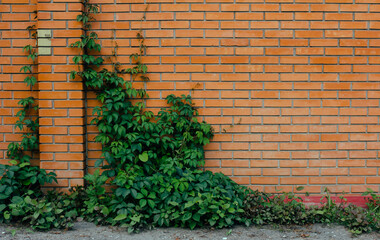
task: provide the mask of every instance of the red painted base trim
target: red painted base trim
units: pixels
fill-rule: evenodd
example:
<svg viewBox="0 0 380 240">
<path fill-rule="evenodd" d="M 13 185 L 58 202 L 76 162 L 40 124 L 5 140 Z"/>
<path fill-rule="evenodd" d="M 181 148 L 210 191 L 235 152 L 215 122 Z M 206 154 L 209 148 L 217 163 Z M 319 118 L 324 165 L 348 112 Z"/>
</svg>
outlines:
<svg viewBox="0 0 380 240">
<path fill-rule="evenodd" d="M 360 196 L 347 196 L 343 197 L 347 200 L 347 203 L 349 203 L 362 207 L 366 207 L 366 203 L 368 198 L 370 197 L 366 196 L 362 196 L 358 195 Z M 318 196 L 301 196 L 301 197 L 306 205 L 321 205 L 321 202 L 324 203 L 327 201 L 326 198 L 320 199 L 324 196 L 320 195 Z M 342 201 L 343 200 L 336 196 L 331 196 L 331 199 L 337 203 L 341 203 Z"/>
</svg>

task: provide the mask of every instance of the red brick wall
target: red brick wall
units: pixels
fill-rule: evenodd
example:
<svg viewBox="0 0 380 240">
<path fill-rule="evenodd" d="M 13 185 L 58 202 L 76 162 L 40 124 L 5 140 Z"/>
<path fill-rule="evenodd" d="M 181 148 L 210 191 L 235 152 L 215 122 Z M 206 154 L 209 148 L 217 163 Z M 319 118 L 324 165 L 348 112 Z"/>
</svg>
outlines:
<svg viewBox="0 0 380 240">
<path fill-rule="evenodd" d="M 14 125 L 17 119 L 15 115 L 21 108 L 18 104 L 19 100 L 31 96 L 38 98 L 38 86 L 34 86 L 32 90 L 23 83 L 24 78 L 28 75 L 20 73 L 20 68 L 25 65 L 29 65 L 33 63 L 30 59 L 27 59 L 27 54 L 23 52 L 22 48 L 29 44 L 33 46 L 37 43 L 26 28 L 32 25 L 36 25 L 35 13 L 37 6 L 36 1 L 14 0 L 1 0 L 0 3 L 0 163 L 4 164 L 8 162 L 6 158 L 6 150 L 9 143 L 20 140 L 22 135 L 19 129 L 14 129 Z M 36 77 L 37 69 L 35 65 L 32 69 Z M 38 160 L 33 164 L 38 164 Z"/>
<path fill-rule="evenodd" d="M 379 192 L 380 175 L 379 144 L 380 60 L 380 0 L 233 0 L 218 1 L 206 0 L 150 1 L 145 22 L 140 22 L 146 7 L 143 0 L 93 0 L 101 4 L 101 11 L 94 26 L 101 39 L 104 54 L 111 54 L 116 41 L 118 46 L 118 62 L 129 65 L 129 54 L 136 51 L 136 34 L 142 26 L 148 47 L 144 62 L 148 64 L 150 81 L 145 84 L 151 97 L 147 104 L 156 111 L 165 104 L 164 97 L 171 93 L 191 93 L 203 119 L 212 124 L 216 133 L 214 140 L 207 147 L 206 169 L 224 172 L 238 182 L 272 193 L 278 187 L 285 191 L 296 191 L 295 186 L 304 185 L 307 192 L 320 193 L 326 185 L 333 192 L 359 193 L 370 187 Z M 80 81 L 68 80 L 68 73 L 73 69 L 71 57 L 78 53 L 67 47 L 82 33 L 75 19 L 81 8 L 78 0 L 38 0 L 38 28 L 53 29 L 53 56 L 39 57 L 38 73 L 41 123 L 41 167 L 58 170 L 61 186 L 71 186 L 81 182 L 84 165 L 83 121 L 84 97 Z M 22 85 L 22 74 L 17 73 L 25 58 L 21 49 L 28 37 L 24 28 L 30 20 L 34 2 L 2 0 L 0 29 L 6 29 L 0 33 L 2 74 L 0 78 L 2 103 L 0 132 L 1 150 L 16 137 L 12 132 L 16 104 Z M 88 130 L 88 163 L 90 167 L 100 155 L 100 146 L 92 142 L 97 130 L 91 126 Z M 88 114 L 96 104 L 93 94 L 89 93 Z"/>
</svg>

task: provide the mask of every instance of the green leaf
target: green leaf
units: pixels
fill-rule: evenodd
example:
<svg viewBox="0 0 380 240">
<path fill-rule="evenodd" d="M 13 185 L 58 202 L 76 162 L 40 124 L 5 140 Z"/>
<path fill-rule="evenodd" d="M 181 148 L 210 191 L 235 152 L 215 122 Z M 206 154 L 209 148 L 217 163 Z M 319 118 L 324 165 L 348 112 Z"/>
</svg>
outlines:
<svg viewBox="0 0 380 240">
<path fill-rule="evenodd" d="M 125 214 L 119 214 L 118 216 L 113 219 L 116 221 L 118 221 L 123 220 L 127 218 L 127 215 Z"/>
<path fill-rule="evenodd" d="M 28 162 L 24 162 L 18 165 L 20 166 L 18 167 L 22 168 L 26 166 L 29 166 L 31 164 Z"/>
<path fill-rule="evenodd" d="M 187 212 L 183 215 L 182 220 L 182 221 L 186 221 L 190 219 L 192 217 L 192 213 L 191 212 Z"/>
<path fill-rule="evenodd" d="M 149 158 L 148 154 L 146 151 L 144 152 L 143 153 L 139 155 L 139 159 L 143 162 L 147 162 Z"/>
<path fill-rule="evenodd" d="M 3 215 L 5 217 L 3 218 L 7 220 L 10 219 L 10 215 L 11 216 L 9 212 L 7 211 L 5 211 Z"/>
<path fill-rule="evenodd" d="M 152 200 L 148 199 L 147 202 L 148 200 L 148 205 L 153 209 L 155 206 L 155 202 Z"/>
<path fill-rule="evenodd" d="M 194 202 L 187 202 L 184 206 L 185 209 L 190 207 L 194 205 Z"/>
<path fill-rule="evenodd" d="M 138 195 L 136 190 L 135 189 L 131 189 L 131 194 L 133 197 L 133 198 L 137 199 L 137 197 Z"/>
<path fill-rule="evenodd" d="M 37 83 L 37 79 L 33 76 L 27 76 L 24 80 L 24 81 L 27 85 L 28 86 L 33 86 Z"/>
<path fill-rule="evenodd" d="M 96 160 L 96 161 L 94 165 L 96 167 L 100 167 L 101 164 L 103 164 L 104 159 L 100 159 Z"/>
<path fill-rule="evenodd" d="M 155 192 L 151 192 L 150 194 L 149 192 L 148 198 L 152 199 L 156 199 L 156 195 Z"/>
<path fill-rule="evenodd" d="M 6 207 L 6 205 L 4 204 L 0 204 L 0 212 L 4 212 L 3 211 Z"/>
<path fill-rule="evenodd" d="M 73 57 L 73 61 L 76 65 L 77 64 L 81 61 L 81 56 L 75 56 Z"/>
<path fill-rule="evenodd" d="M 185 187 L 183 183 L 180 183 L 179 185 L 179 189 L 182 193 L 183 192 L 185 191 Z"/>
<path fill-rule="evenodd" d="M 210 225 L 210 226 L 214 226 L 216 223 L 216 221 L 212 219 L 209 219 L 208 221 Z"/>
<path fill-rule="evenodd" d="M 192 223 L 191 221 L 189 225 L 190 229 L 192 229 L 193 230 L 196 226 L 196 222 L 192 221 Z"/>
<path fill-rule="evenodd" d="M 9 198 L 9 196 L 5 194 L 0 194 L 0 200 L 7 199 Z"/>
<path fill-rule="evenodd" d="M 139 193 L 138 193 L 136 197 L 136 199 L 142 199 L 144 197 L 143 194 Z"/>
<path fill-rule="evenodd" d="M 65 210 L 63 209 L 56 209 L 55 212 L 55 214 L 59 214 L 63 212 Z"/>
<path fill-rule="evenodd" d="M 200 214 L 197 213 L 192 216 L 192 217 L 195 221 L 199 222 L 200 220 Z"/>
<path fill-rule="evenodd" d="M 142 207 L 146 206 L 147 202 L 147 200 L 145 199 L 141 199 L 139 202 L 140 206 Z"/>
<path fill-rule="evenodd" d="M 34 212 L 33 217 L 35 219 L 37 219 L 39 217 L 40 213 L 38 212 Z"/>
<path fill-rule="evenodd" d="M 141 189 L 141 193 L 145 196 L 148 196 L 148 192 L 149 193 L 146 189 Z"/>
<path fill-rule="evenodd" d="M 17 161 L 15 160 L 10 160 L 9 163 L 13 165 L 17 165 Z"/>
<path fill-rule="evenodd" d="M 32 71 L 31 66 L 23 66 L 20 70 L 20 72 L 29 73 L 33 72 Z"/>
</svg>

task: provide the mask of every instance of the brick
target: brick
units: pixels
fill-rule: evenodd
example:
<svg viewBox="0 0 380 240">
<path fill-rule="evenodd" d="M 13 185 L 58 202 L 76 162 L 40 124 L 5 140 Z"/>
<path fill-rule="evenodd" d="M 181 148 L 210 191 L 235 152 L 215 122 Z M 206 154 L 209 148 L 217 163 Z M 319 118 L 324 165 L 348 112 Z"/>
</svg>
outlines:
<svg viewBox="0 0 380 240">
<path fill-rule="evenodd" d="M 222 162 L 222 167 L 248 167 L 249 161 L 247 160 L 224 160 L 220 161 Z"/>
<path fill-rule="evenodd" d="M 309 143 L 309 150 L 334 150 L 338 147 L 337 146 L 336 142 L 322 142 L 320 143 Z"/>
<path fill-rule="evenodd" d="M 322 55 L 323 53 L 323 48 L 296 48 L 296 54 L 299 55 Z"/>
<path fill-rule="evenodd" d="M 277 13 L 267 12 L 265 15 L 265 20 L 292 20 L 293 18 L 293 13 Z"/>
<path fill-rule="evenodd" d="M 223 21 L 219 24 L 221 25 L 221 29 L 248 29 L 249 27 L 249 22 L 247 21 L 238 21 L 240 22 L 232 21 Z M 257 26 L 254 27 L 257 28 Z"/>
<path fill-rule="evenodd" d="M 241 176 L 247 175 L 252 176 L 257 175 L 261 175 L 261 171 L 260 169 L 246 168 L 235 168 L 234 171 L 234 175 Z"/>
<path fill-rule="evenodd" d="M 335 12 L 339 11 L 339 5 L 337 4 L 310 4 L 310 8 L 312 12 L 318 12 L 316 11 L 325 12 Z"/>
<path fill-rule="evenodd" d="M 219 11 L 219 6 L 215 4 L 191 4 L 191 11 L 199 11 L 203 12 L 205 11 L 209 12 L 214 11 Z M 170 3 L 169 7 L 171 5 Z"/>
<path fill-rule="evenodd" d="M 326 13 L 325 16 L 325 20 L 329 21 L 330 20 L 337 21 L 337 20 L 341 21 L 345 21 L 349 20 L 349 21 L 353 20 L 353 14 L 351 13 Z"/>
<path fill-rule="evenodd" d="M 336 184 L 337 182 L 337 181 L 336 177 L 310 177 L 309 180 L 309 184 Z"/>
<path fill-rule="evenodd" d="M 249 42 L 248 39 L 235 39 L 237 40 L 229 39 L 222 39 L 221 41 L 221 45 L 224 46 L 248 46 Z"/>
<path fill-rule="evenodd" d="M 351 30 L 326 30 L 325 33 L 325 37 L 328 38 L 352 38 L 354 32 Z"/>
<path fill-rule="evenodd" d="M 295 20 L 322 20 L 323 18 L 323 13 L 304 13 L 296 12 L 295 15 Z"/>
<path fill-rule="evenodd" d="M 249 13 L 244 13 L 239 12 L 235 13 L 235 20 L 250 20 L 248 21 L 257 20 L 263 20 L 263 16 L 264 16 L 262 12 L 256 13 L 257 12 Z M 232 20 L 229 18 L 225 20 Z"/>
<path fill-rule="evenodd" d="M 355 37 L 358 38 L 379 38 L 380 34 L 380 31 L 370 30 L 372 31 L 364 31 L 356 30 L 355 33 Z"/>
<path fill-rule="evenodd" d="M 350 175 L 360 175 L 364 176 L 373 175 L 377 175 L 377 169 L 375 168 L 350 168 Z M 367 179 L 367 184 L 368 182 L 368 177 Z"/>
<path fill-rule="evenodd" d="M 329 192 L 334 193 L 346 193 L 350 191 L 350 186 L 326 186 L 326 188 Z"/>
<path fill-rule="evenodd" d="M 40 167 L 47 170 L 64 170 L 68 169 L 68 164 L 65 162 L 41 162 Z"/>
<path fill-rule="evenodd" d="M 309 167 L 336 167 L 336 160 L 333 160 L 319 159 L 317 160 L 310 160 L 309 163 Z"/>
<path fill-rule="evenodd" d="M 37 10 L 40 11 L 65 11 L 66 9 L 66 4 L 62 3 L 39 3 L 38 6 Z"/>
<path fill-rule="evenodd" d="M 232 180 L 239 184 L 249 184 L 250 182 L 250 178 L 248 177 L 231 177 Z"/>
<path fill-rule="evenodd" d="M 275 29 L 279 28 L 279 22 L 274 21 L 266 22 L 262 22 L 256 21 L 258 22 L 251 21 L 251 28 L 254 29 L 271 29 L 275 28 Z M 241 21 L 237 22 L 234 23 L 239 23 L 239 26 Z M 222 29 L 223 27 L 223 23 L 225 23 L 226 22 L 222 22 Z"/>
<path fill-rule="evenodd" d="M 84 174 L 84 172 L 82 171 L 73 171 L 75 170 L 66 171 L 58 170 L 60 171 L 56 171 L 57 177 L 58 178 L 83 178 Z"/>
<path fill-rule="evenodd" d="M 251 183 L 254 184 L 266 185 L 267 184 L 278 184 L 279 182 L 279 181 L 278 177 L 252 177 L 251 179 Z"/>
<path fill-rule="evenodd" d="M 173 22 L 169 21 L 164 21 L 162 22 L 161 23 L 161 28 L 165 29 L 166 28 L 172 29 L 179 28 L 188 28 L 189 26 L 189 21 L 177 21 Z"/>
<path fill-rule="evenodd" d="M 304 39 L 280 39 L 280 46 L 307 46 L 308 44 L 308 40 Z M 310 41 L 312 41 L 311 39 Z"/>
<path fill-rule="evenodd" d="M 367 22 L 341 22 L 340 28 L 343 29 L 368 29 L 368 28 L 378 29 L 377 26 L 377 24 L 371 22 L 369 25 L 371 26 L 369 27 Z"/>
<path fill-rule="evenodd" d="M 309 23 L 306 21 L 281 21 L 281 28 L 284 29 L 308 29 L 309 27 Z"/>
<path fill-rule="evenodd" d="M 296 12 L 303 11 L 307 11 L 305 12 L 309 11 L 309 5 L 307 4 L 282 4 L 281 7 L 281 11 L 286 11 L 284 12 L 289 11 L 291 12 L 296 11 Z"/>
<path fill-rule="evenodd" d="M 337 57 L 310 57 L 310 63 L 313 64 L 337 64 L 338 60 L 337 61 Z"/>
<path fill-rule="evenodd" d="M 365 182 L 365 178 L 363 177 L 345 177 L 341 176 L 343 177 L 338 177 L 338 184 L 364 184 Z"/>
<path fill-rule="evenodd" d="M 321 151 L 320 153 L 320 157 L 323 158 L 328 158 L 326 159 L 333 158 L 346 158 L 348 157 L 348 153 L 345 151 Z"/>
<path fill-rule="evenodd" d="M 322 169 L 321 170 L 321 175 L 325 175 L 338 176 L 343 175 L 343 176 L 348 174 L 348 168 L 324 168 Z"/>
<path fill-rule="evenodd" d="M 221 57 L 221 63 L 230 63 L 234 64 L 239 63 L 248 63 L 249 59 L 250 58 L 242 56 L 236 57 L 232 57 L 233 56 L 229 57 Z"/>
<path fill-rule="evenodd" d="M 234 14 L 232 13 L 227 12 L 223 12 L 219 13 L 209 12 L 210 13 L 206 13 L 206 20 L 232 20 L 234 18 Z M 239 18 L 237 15 L 236 18 Z"/>
<path fill-rule="evenodd" d="M 324 21 L 318 22 L 314 21 L 310 23 L 311 29 L 337 29 L 338 27 L 338 22 L 322 22 Z M 350 29 L 353 27 L 347 27 Z M 339 23 L 341 24 L 344 22 Z"/>
<path fill-rule="evenodd" d="M 289 30 L 269 30 L 265 31 L 265 37 L 268 38 L 292 38 L 293 36 L 293 31 Z"/>
<path fill-rule="evenodd" d="M 181 20 L 204 20 L 204 14 L 200 12 L 199 13 L 197 12 L 185 13 L 180 12 L 176 13 L 176 19 Z"/>
<path fill-rule="evenodd" d="M 380 182 L 380 177 L 367 177 L 367 184 L 379 184 Z M 362 189 L 361 191 L 363 191 Z"/>
<path fill-rule="evenodd" d="M 284 177 L 280 178 L 280 184 L 295 184 L 293 185 L 307 184 L 307 178 L 305 177 Z"/>
<path fill-rule="evenodd" d="M 249 7 L 251 7 L 247 4 L 221 4 L 221 11 L 224 12 L 232 11 L 233 12 L 238 12 L 240 11 L 247 12 L 249 11 Z"/>
</svg>

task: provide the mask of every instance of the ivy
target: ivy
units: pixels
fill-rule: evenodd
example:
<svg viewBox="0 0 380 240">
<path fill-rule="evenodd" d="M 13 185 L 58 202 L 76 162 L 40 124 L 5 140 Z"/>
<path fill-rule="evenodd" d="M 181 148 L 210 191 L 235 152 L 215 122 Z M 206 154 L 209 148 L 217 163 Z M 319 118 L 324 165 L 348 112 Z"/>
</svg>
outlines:
<svg viewBox="0 0 380 240">
<path fill-rule="evenodd" d="M 135 89 L 132 83 L 137 80 L 148 81 L 148 68 L 141 60 L 147 49 L 145 42 L 143 31 L 139 31 L 136 37 L 139 41 L 138 51 L 130 56 L 132 67 L 123 70 L 120 63 L 112 61 L 112 69 L 97 70 L 104 62 L 103 57 L 96 56 L 101 50 L 97 34 L 91 31 L 91 23 L 95 20 L 94 15 L 99 12 L 98 5 L 83 0 L 84 11 L 76 19 L 83 24 L 84 32 L 80 40 L 72 44 L 72 47 L 81 49 L 81 55 L 73 57 L 73 61 L 84 67 L 70 73 L 71 78 L 81 77 L 87 87 L 95 92 L 100 105 L 93 110 L 94 118 L 91 123 L 96 125 L 99 131 L 94 141 L 102 144 L 102 158 L 96 161 L 95 167 L 101 167 L 103 171 L 85 177 L 89 184 L 87 191 L 89 197 L 85 202 L 84 216 L 90 221 L 127 227 L 131 232 L 150 225 L 157 226 L 186 226 L 192 228 L 205 225 L 224 227 L 242 221 L 241 215 L 245 188 L 238 185 L 223 175 L 200 171 L 198 168 L 204 166 L 204 145 L 208 144 L 213 136 L 213 131 L 210 125 L 198 120 L 198 112 L 193 106 L 191 97 L 170 95 L 165 98 L 169 106 L 162 109 L 156 116 L 147 110 L 143 100 L 148 97 L 145 89 Z M 112 194 L 108 195 L 102 186 L 107 182 L 115 186 Z M 117 60 L 117 43 L 115 46 L 112 59 Z M 144 15 L 141 21 L 146 20 Z"/>
</svg>

